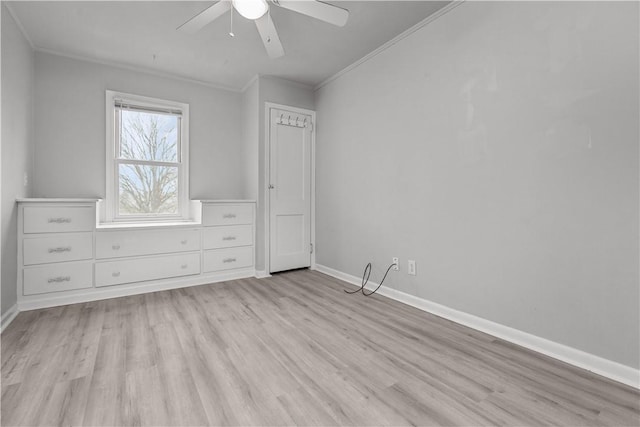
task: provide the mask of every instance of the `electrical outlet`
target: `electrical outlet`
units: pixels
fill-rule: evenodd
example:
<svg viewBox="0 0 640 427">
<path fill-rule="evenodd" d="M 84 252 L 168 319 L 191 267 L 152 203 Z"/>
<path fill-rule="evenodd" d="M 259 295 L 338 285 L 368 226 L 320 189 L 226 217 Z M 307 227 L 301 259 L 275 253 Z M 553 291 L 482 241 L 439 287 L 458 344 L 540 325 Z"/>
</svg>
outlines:
<svg viewBox="0 0 640 427">
<path fill-rule="evenodd" d="M 393 257 L 392 260 L 393 263 L 395 263 L 395 265 L 392 269 L 392 270 L 397 271 L 399 271 L 399 258 L 395 257 Z"/>
<path fill-rule="evenodd" d="M 23 184 L 25 188 L 26 187 L 28 186 L 28 176 L 27 172 L 24 172 Z"/>
<path fill-rule="evenodd" d="M 409 275 L 411 275 L 415 276 L 416 274 L 416 264 L 415 260 L 408 260 L 408 269 L 407 271 Z"/>
</svg>

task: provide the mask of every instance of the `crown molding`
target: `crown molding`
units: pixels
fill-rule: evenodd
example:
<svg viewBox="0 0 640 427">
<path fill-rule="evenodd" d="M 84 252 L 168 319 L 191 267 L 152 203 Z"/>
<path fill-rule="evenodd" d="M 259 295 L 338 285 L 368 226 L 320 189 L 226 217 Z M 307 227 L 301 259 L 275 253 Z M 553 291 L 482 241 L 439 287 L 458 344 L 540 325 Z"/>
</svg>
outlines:
<svg viewBox="0 0 640 427">
<path fill-rule="evenodd" d="M 467 0 L 453 0 L 447 5 L 430 15 L 426 18 L 408 29 L 360 59 L 321 82 L 313 88 L 316 91 L 342 76 L 353 70 L 399 42 L 430 23 L 438 19 L 454 9 Z"/>
<path fill-rule="evenodd" d="M 57 50 L 39 47 L 34 44 L 9 2 L 1 1 L 32 49 L 34 51 L 86 62 L 103 65 L 125 70 L 144 73 L 159 77 L 172 79 L 216 89 L 239 93 L 243 93 L 257 80 L 261 77 L 284 80 L 293 84 L 316 91 L 349 72 L 381 53 L 418 30 L 454 9 L 467 0 L 453 0 L 447 5 L 363 57 L 318 84 L 314 86 L 298 82 L 281 77 L 255 74 L 246 84 L 240 88 L 186 77 L 168 72 L 159 71 L 149 68 L 122 63 L 115 61 L 93 58 Z"/>
<path fill-rule="evenodd" d="M 303 89 L 314 90 L 314 86 L 274 75 L 270 75 L 256 74 L 243 86 L 240 92 L 244 93 L 248 89 L 257 81 L 261 79 L 280 81 L 284 82 L 290 85 L 298 87 Z"/>
<path fill-rule="evenodd" d="M 154 76 L 172 79 L 194 84 L 205 86 L 210 88 L 234 92 L 243 92 L 239 88 L 190 78 L 171 73 L 159 71 L 153 69 L 125 64 L 115 61 L 103 60 L 80 55 L 73 54 L 57 50 L 44 48 L 35 45 L 30 37 L 21 21 L 18 18 L 11 4 L 5 1 L 1 1 L 1 4 L 5 6 L 7 11 L 14 21 L 31 48 L 35 52 L 39 52 L 81 61 L 108 66 L 121 69 L 149 74 Z"/>
<path fill-rule="evenodd" d="M 260 77 L 261 77 L 268 80 L 277 80 L 285 82 L 288 84 L 299 87 L 300 88 L 314 90 L 314 86 L 297 81 L 289 79 L 285 77 L 281 77 L 276 75 L 260 75 Z"/>
<path fill-rule="evenodd" d="M 160 71 L 144 67 L 135 66 L 121 63 L 114 61 L 98 59 L 55 50 L 35 46 L 34 51 L 75 60 L 107 66 L 125 70 L 143 73 L 159 77 L 171 79 L 193 84 L 204 86 L 215 89 L 238 93 L 242 92 L 239 88 L 193 79 L 175 74 Z"/>
<path fill-rule="evenodd" d="M 31 39 L 27 33 L 21 21 L 17 17 L 12 5 L 8 2 L 2 1 L 1 4 L 5 6 L 7 11 L 14 21 L 19 30 L 28 43 L 33 51 L 35 47 Z"/>
<path fill-rule="evenodd" d="M 253 84 L 254 83 L 259 80 L 260 75 L 259 74 L 255 74 L 241 89 L 240 92 L 242 93 L 246 92 L 246 90 L 250 88 Z"/>
</svg>

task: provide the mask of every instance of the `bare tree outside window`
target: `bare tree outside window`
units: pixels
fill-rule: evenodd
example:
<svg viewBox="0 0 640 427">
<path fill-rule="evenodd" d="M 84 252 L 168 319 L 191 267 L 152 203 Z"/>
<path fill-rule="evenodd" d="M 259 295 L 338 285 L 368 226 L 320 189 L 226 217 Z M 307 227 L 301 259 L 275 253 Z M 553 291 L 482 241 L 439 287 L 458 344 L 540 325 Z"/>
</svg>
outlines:
<svg viewBox="0 0 640 427">
<path fill-rule="evenodd" d="M 173 215 L 178 214 L 179 198 L 179 153 L 180 117 L 176 115 L 134 110 L 120 109 L 119 131 L 120 137 L 118 163 L 119 215 Z"/>
</svg>

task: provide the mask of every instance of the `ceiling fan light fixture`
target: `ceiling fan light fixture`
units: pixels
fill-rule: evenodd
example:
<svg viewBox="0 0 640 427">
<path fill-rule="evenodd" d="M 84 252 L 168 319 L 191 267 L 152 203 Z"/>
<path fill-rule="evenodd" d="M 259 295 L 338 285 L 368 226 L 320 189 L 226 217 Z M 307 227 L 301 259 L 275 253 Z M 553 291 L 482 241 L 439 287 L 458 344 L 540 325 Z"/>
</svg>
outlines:
<svg viewBox="0 0 640 427">
<path fill-rule="evenodd" d="M 266 0 L 232 0 L 233 7 L 237 10 L 239 14 L 248 19 L 255 20 L 263 16 L 268 10 L 268 5 Z"/>
</svg>

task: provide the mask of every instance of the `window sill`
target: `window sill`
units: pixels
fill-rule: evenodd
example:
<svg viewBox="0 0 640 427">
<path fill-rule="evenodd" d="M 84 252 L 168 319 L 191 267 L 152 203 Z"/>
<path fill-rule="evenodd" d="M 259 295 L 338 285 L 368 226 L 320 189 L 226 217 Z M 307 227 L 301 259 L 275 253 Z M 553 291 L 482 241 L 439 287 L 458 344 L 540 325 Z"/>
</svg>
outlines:
<svg viewBox="0 0 640 427">
<path fill-rule="evenodd" d="M 200 226 L 202 222 L 196 221 L 175 221 L 159 222 L 155 221 L 153 222 L 117 222 L 99 223 L 95 226 L 97 230 L 120 230 L 143 229 L 170 228 L 184 228 L 196 226 Z"/>
</svg>

